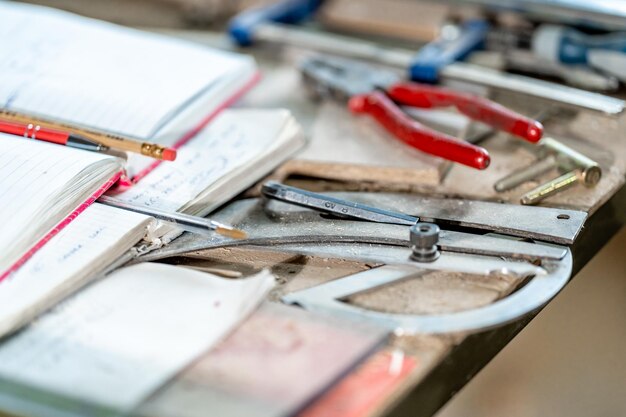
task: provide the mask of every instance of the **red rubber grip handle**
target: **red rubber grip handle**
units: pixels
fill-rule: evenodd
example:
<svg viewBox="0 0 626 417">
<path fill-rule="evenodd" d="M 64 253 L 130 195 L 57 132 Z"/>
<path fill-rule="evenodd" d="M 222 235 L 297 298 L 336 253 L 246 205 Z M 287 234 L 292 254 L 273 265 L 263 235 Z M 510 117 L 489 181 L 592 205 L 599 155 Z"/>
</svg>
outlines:
<svg viewBox="0 0 626 417">
<path fill-rule="evenodd" d="M 405 143 L 426 153 L 478 169 L 485 169 L 490 163 L 489 153 L 483 148 L 458 140 L 453 137 L 426 127 L 405 114 L 390 98 L 380 91 L 375 91 L 369 94 L 353 96 L 349 102 L 349 108 L 355 113 L 367 113 L 373 117 L 392 134 Z"/>
<path fill-rule="evenodd" d="M 387 89 L 388 96 L 397 103 L 403 105 L 426 108 L 454 106 L 462 113 L 474 120 L 482 122 L 498 129 L 522 138 L 530 142 L 535 143 L 539 141 L 543 134 L 543 127 L 541 123 L 522 115 L 488 99 L 479 96 L 458 92 L 443 88 L 415 83 L 398 83 Z"/>
</svg>

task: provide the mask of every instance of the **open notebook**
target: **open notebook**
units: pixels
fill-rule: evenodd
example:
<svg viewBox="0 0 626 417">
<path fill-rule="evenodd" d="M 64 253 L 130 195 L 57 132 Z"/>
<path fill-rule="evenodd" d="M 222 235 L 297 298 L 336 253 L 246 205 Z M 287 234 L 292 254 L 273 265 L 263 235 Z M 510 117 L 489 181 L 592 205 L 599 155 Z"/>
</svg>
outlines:
<svg viewBox="0 0 626 417">
<path fill-rule="evenodd" d="M 22 415 L 59 416 L 80 415 L 114 416 L 127 415 L 144 399 L 202 353 L 209 349 L 232 330 L 242 320 L 251 313 L 274 285 L 274 277 L 267 271 L 262 271 L 254 276 L 237 280 L 223 279 L 206 273 L 169 265 L 144 263 L 117 270 L 105 279 L 96 282 L 50 311 L 21 332 L 0 345 L 0 409 Z M 32 406 L 28 411 L 12 408 L 26 397 Z M 16 394 L 14 401 L 6 399 Z"/>
<path fill-rule="evenodd" d="M 181 148 L 176 161 L 161 164 L 141 181 L 122 193 L 116 190 L 116 197 L 134 204 L 200 215 L 204 215 L 250 186 L 281 163 L 305 143 L 299 126 L 287 110 L 254 110 L 234 109 L 225 111 Z M 136 249 L 128 251 L 143 239 L 141 250 L 160 247 L 182 232 L 178 229 L 161 223 L 150 217 L 95 203 L 78 216 L 46 244 L 41 246 L 23 265 L 0 283 L 0 336 L 17 329 L 98 275 L 124 254 L 127 261 L 141 252 Z M 84 151 L 17 138 L 6 139 L 7 145 L 20 144 L 25 148 L 15 152 L 24 160 L 36 167 L 39 162 L 38 181 L 29 181 L 34 184 L 45 184 L 45 176 L 54 175 L 59 186 L 71 183 L 69 164 L 75 154 L 81 155 L 76 161 L 93 170 L 97 161 L 107 161 L 119 170 L 119 160 Z M 19 207 L 33 204 L 30 198 L 41 199 L 37 193 L 15 193 L 20 195 L 16 202 L 6 200 L 15 215 L 22 219 L 33 220 L 26 212 L 19 214 Z M 12 249 L 13 239 L 25 238 L 20 231 L 26 225 L 14 223 L 12 235 L 0 234 L 0 254 Z M 55 171 L 42 164 L 48 161 L 60 161 Z M 33 152 L 40 148 L 47 150 L 35 162 Z M 6 150 L 0 136 L 0 161 Z M 5 177 L 0 178 L 0 190 L 4 190 Z M 0 211 L 7 210 L 0 195 Z M 20 177 L 26 177 L 27 171 L 22 171 Z M 0 163 L 0 172 L 5 167 Z"/>
<path fill-rule="evenodd" d="M 25 262 L 29 257 L 113 184 L 122 171 L 122 160 L 102 154 L 87 152 L 9 135 L 0 134 L 0 217 L 2 221 L 2 233 L 0 233 L 0 286 L 3 279 Z"/>
<path fill-rule="evenodd" d="M 178 211 L 193 215 L 204 216 L 252 185 L 303 146 L 305 142 L 301 127 L 287 110 L 230 109 L 223 112 L 194 138 L 181 148 L 175 161 L 161 164 L 145 178 L 122 193 L 112 193 L 117 198 L 133 204 L 157 208 L 161 210 Z"/>
<path fill-rule="evenodd" d="M 0 2 L 0 107 L 89 128 L 124 135 L 176 147 L 185 142 L 217 113 L 250 87 L 258 77 L 254 59 L 247 56 L 217 50 L 176 39 L 123 27 L 43 7 L 4 1 Z M 139 155 L 129 155 L 128 174 L 132 177 L 140 178 L 155 165 L 155 160 Z"/>
</svg>

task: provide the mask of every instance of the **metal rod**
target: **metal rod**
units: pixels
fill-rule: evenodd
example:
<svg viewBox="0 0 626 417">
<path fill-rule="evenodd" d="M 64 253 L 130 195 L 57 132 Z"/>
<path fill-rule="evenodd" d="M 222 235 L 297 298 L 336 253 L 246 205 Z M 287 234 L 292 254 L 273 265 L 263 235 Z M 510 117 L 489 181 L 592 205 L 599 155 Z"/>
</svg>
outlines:
<svg viewBox="0 0 626 417">
<path fill-rule="evenodd" d="M 532 190 L 521 197 L 521 203 L 525 205 L 530 205 L 535 204 L 546 198 L 551 196 L 574 185 L 581 180 L 581 170 L 576 170 L 567 173 L 556 178 Z"/>
<path fill-rule="evenodd" d="M 212 220 L 196 216 L 193 216 L 181 213 L 165 211 L 149 207 L 144 207 L 130 204 L 116 198 L 107 196 L 101 196 L 97 201 L 102 204 L 147 215 L 176 225 L 185 230 L 193 233 L 204 234 L 217 233 L 229 237 L 237 239 L 243 239 L 247 237 L 246 233 L 241 230 L 232 227 Z"/>
<path fill-rule="evenodd" d="M 255 38 L 274 43 L 294 45 L 304 48 L 339 55 L 345 57 L 368 60 L 402 68 L 408 68 L 416 52 L 408 49 L 382 47 L 376 43 L 343 36 L 326 34 L 322 32 L 311 32 L 300 29 L 294 29 L 288 25 L 284 25 L 276 23 L 262 25 L 255 30 Z"/>
<path fill-rule="evenodd" d="M 514 172 L 507 176 L 497 181 L 494 186 L 495 191 L 502 192 L 515 188 L 523 183 L 534 179 L 557 167 L 556 159 L 551 155 L 519 170 Z"/>
<path fill-rule="evenodd" d="M 624 110 L 626 103 L 622 100 L 607 96 L 528 77 L 504 73 L 475 65 L 457 62 L 442 68 L 440 76 L 448 80 L 458 80 L 523 94 L 558 102 L 569 107 L 582 108 L 610 114 L 619 114 Z M 255 38 L 276 43 L 294 45 L 308 49 L 340 55 L 346 57 L 362 59 L 393 66 L 405 70 L 410 67 L 417 52 L 407 49 L 383 47 L 373 42 L 363 41 L 348 37 L 327 34 L 316 32 L 309 32 L 276 23 L 261 25 L 255 32 Z"/>
<path fill-rule="evenodd" d="M 626 105 L 623 100 L 554 83 L 523 76 L 506 73 L 471 64 L 457 62 L 441 69 L 441 76 L 453 80 L 464 81 L 499 89 L 505 91 L 509 91 L 556 102 L 566 107 L 580 108 L 592 110 L 612 115 L 616 115 L 622 112 Z"/>
<path fill-rule="evenodd" d="M 598 183 L 602 175 L 601 169 L 597 163 L 581 153 L 550 137 L 543 137 L 539 143 L 544 149 L 556 155 L 558 166 L 565 171 L 570 171 L 576 169 L 581 169 L 583 184 L 587 186 L 592 186 Z"/>
</svg>

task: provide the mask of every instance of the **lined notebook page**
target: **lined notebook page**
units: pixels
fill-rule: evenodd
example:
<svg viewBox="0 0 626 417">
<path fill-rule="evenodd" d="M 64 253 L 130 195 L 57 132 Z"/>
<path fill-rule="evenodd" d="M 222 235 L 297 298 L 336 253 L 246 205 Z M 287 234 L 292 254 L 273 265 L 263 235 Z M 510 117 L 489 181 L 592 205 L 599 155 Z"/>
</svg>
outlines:
<svg viewBox="0 0 626 417">
<path fill-rule="evenodd" d="M 0 345 L 0 380 L 13 381 L 61 396 L 65 405 L 72 399 L 109 407 L 125 412 L 137 406 L 140 402 L 203 352 L 209 349 L 255 308 L 273 286 L 274 277 L 265 271 L 247 279 L 235 280 L 224 279 L 204 273 L 170 265 L 146 263 L 124 268 L 95 283 L 58 306 L 12 338 Z M 27 389 L 22 389 L 23 395 L 28 395 Z"/>
<path fill-rule="evenodd" d="M 147 224 L 151 221 L 150 217 L 132 212 L 110 207 L 96 203 L 89 207 L 79 216 L 31 257 L 21 268 L 0 284 L 0 336 L 33 317 L 40 309 L 52 304 L 51 300 L 59 298 L 56 293 L 70 290 L 113 261 L 140 240 L 144 236 Z"/>
<path fill-rule="evenodd" d="M 209 125 L 178 151 L 177 159 L 172 162 L 160 165 L 147 176 L 131 188 L 115 197 L 133 204 L 173 211 L 179 210 L 210 186 L 221 180 L 232 177 L 237 170 L 248 167 L 261 156 L 281 146 L 285 146 L 284 139 L 281 135 L 291 119 L 290 113 L 285 110 L 251 110 L 238 109 L 224 111 Z M 245 184 L 256 181 L 259 177 L 249 175 L 244 181 Z M 240 187 L 239 192 L 245 185 L 232 183 L 232 187 Z M 274 165 L 281 163 L 278 159 Z"/>
<path fill-rule="evenodd" d="M 171 38 L 139 31 L 39 6 L 0 1 L 0 103 L 0 107 L 25 111 L 113 132 L 146 138 L 152 135 L 195 98 L 216 84 L 219 80 L 254 64 L 250 58 L 231 53 L 223 52 Z"/>
<path fill-rule="evenodd" d="M 24 139 L 16 136 L 0 134 L 0 217 L 3 221 L 0 236 L 0 272 L 7 268 L 15 257 L 25 251 L 24 242 L 36 243 L 37 238 L 54 226 L 56 221 L 46 230 L 38 230 L 44 220 L 54 219 L 61 213 L 69 213 L 76 207 L 63 207 L 59 202 L 60 198 L 67 190 L 68 185 L 85 184 L 80 174 L 97 164 L 115 163 L 112 157 L 96 153 L 81 151 L 62 146 Z"/>
</svg>

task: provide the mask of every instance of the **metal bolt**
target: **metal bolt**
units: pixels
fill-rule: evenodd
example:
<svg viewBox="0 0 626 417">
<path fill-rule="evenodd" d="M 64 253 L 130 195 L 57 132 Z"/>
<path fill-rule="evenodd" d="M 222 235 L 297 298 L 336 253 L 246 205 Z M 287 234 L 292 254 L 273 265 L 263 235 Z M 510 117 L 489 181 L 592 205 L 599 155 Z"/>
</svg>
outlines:
<svg viewBox="0 0 626 417">
<path fill-rule="evenodd" d="M 410 240 L 412 247 L 411 259 L 418 262 L 432 262 L 439 258 L 440 253 L 437 246 L 440 229 L 436 224 L 422 222 L 418 222 L 410 228 Z"/>
<path fill-rule="evenodd" d="M 578 170 L 575 170 L 560 176 L 528 192 L 521 197 L 521 203 L 525 205 L 532 205 L 536 204 L 542 200 L 558 193 L 574 185 L 581 180 L 582 173 Z"/>
<path fill-rule="evenodd" d="M 582 181 L 585 186 L 591 187 L 595 185 L 600 181 L 602 174 L 601 168 L 597 165 L 593 166 L 587 167 L 582 171 Z"/>
<path fill-rule="evenodd" d="M 536 204 L 542 200 L 558 193 L 578 183 L 591 187 L 595 186 L 601 179 L 602 171 L 597 163 L 581 153 L 550 137 L 543 137 L 539 143 L 542 159 L 530 166 L 514 172 L 508 176 L 497 181 L 493 188 L 498 192 L 506 191 L 546 173 L 555 167 L 563 174 L 547 182 L 524 194 L 521 198 L 520 202 L 525 205 Z"/>
<path fill-rule="evenodd" d="M 526 182 L 534 179 L 544 174 L 557 167 L 556 159 L 551 154 L 545 158 L 540 160 L 529 166 L 521 169 L 499 180 L 495 183 L 494 188 L 497 192 L 503 192 L 514 188 Z"/>
</svg>

